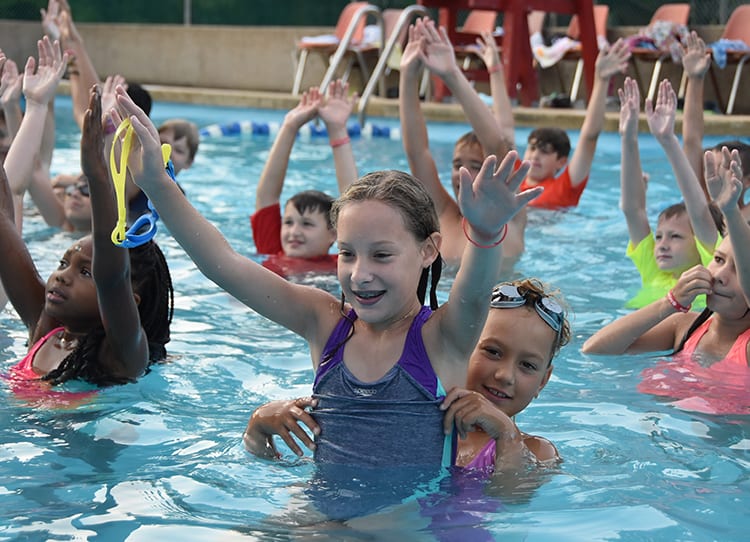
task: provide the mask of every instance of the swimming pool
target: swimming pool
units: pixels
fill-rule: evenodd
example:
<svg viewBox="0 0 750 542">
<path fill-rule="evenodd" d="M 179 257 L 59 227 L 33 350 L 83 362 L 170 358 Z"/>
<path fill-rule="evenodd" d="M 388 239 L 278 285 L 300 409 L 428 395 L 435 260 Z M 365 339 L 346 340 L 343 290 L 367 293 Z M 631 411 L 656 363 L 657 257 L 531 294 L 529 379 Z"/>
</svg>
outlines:
<svg viewBox="0 0 750 542">
<path fill-rule="evenodd" d="M 244 449 L 240 437 L 252 409 L 267 400 L 309 394 L 313 378 L 306 344 L 293 334 L 261 318 L 204 279 L 162 227 L 157 237 L 170 263 L 177 296 L 170 351 L 172 359 L 135 384 L 104 390 L 92 404 L 65 411 L 32 408 L 1 387 L 0 435 L 0 540 L 152 540 L 158 537 L 204 540 L 370 539 L 365 535 L 327 525 L 303 527 L 294 521 L 272 520 L 285 512 L 298 488 L 308 482 L 313 472 L 310 460 L 271 463 L 252 458 Z M 750 527 L 747 505 L 750 492 L 750 432 L 747 416 L 714 417 L 684 412 L 635 389 L 642 369 L 655 363 L 654 357 L 589 357 L 579 353 L 582 342 L 604 323 L 623 313 L 622 305 L 638 289 L 638 275 L 624 256 L 627 233 L 619 207 L 619 140 L 616 134 L 601 136 L 592 177 L 579 207 L 564 213 L 531 212 L 526 253 L 517 267 L 518 274 L 538 277 L 561 288 L 573 310 L 574 338 L 556 361 L 552 380 L 541 395 L 518 419 L 520 427 L 553 440 L 565 461 L 541 486 L 508 500 L 482 494 L 457 496 L 440 487 L 431 495 L 453 519 L 433 522 L 408 507 L 371 522 L 372 538 L 462 540 L 739 540 Z M 268 137 L 226 138 L 203 140 L 194 166 L 179 176 L 190 199 L 242 253 L 254 254 L 248 218 L 254 206 L 254 188 L 268 153 Z M 327 139 L 298 141 L 282 199 L 314 182 L 327 191 L 335 190 Z M 175 116 L 190 118 L 200 126 L 236 120 L 279 121 L 284 113 L 156 103 L 152 115 L 157 122 Z M 678 197 L 666 162 L 649 135 L 641 139 L 644 169 L 651 174 L 648 197 L 651 217 Z M 29 211 L 24 227 L 42 276 L 47 276 L 73 237 L 46 227 Z M 360 173 L 381 168 L 408 168 L 398 140 L 354 140 Z M 74 171 L 78 166 L 78 136 L 72 125 L 69 99 L 57 100 L 59 135 L 53 170 Z M 23 326 L 8 308 L 1 314 L 0 355 L 3 370 L 25 353 Z M 431 142 L 442 178 L 449 179 L 452 144 L 467 126 L 431 124 Z M 522 145 L 529 130 L 518 129 L 518 142 Z M 450 280 L 443 279 L 440 293 L 445 298 Z"/>
</svg>

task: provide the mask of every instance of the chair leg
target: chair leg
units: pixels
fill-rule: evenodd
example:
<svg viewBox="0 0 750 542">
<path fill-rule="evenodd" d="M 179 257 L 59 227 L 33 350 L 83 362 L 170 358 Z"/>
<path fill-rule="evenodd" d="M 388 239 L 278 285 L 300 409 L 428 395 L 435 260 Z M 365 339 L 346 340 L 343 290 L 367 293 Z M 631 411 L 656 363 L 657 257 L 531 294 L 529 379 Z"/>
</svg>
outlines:
<svg viewBox="0 0 750 542">
<path fill-rule="evenodd" d="M 583 68 L 584 66 L 583 59 L 578 59 L 571 87 L 570 93 L 570 97 L 571 103 L 574 103 L 577 99 L 578 94 L 583 73 Z"/>
<path fill-rule="evenodd" d="M 677 96 L 679 100 L 680 99 L 683 99 L 685 95 L 686 91 L 687 79 L 687 75 L 685 71 L 683 70 L 680 84 Z"/>
<path fill-rule="evenodd" d="M 744 64 L 750 57 L 750 55 L 745 55 L 740 60 L 737 65 L 729 99 L 727 105 L 726 114 L 732 114 L 736 96 L 741 76 L 742 71 Z"/>
<path fill-rule="evenodd" d="M 307 58 L 308 54 L 308 50 L 303 49 L 300 53 L 292 91 L 292 95 L 298 95 L 301 85 L 306 63 Z"/>
<path fill-rule="evenodd" d="M 661 57 L 656 60 L 653 68 L 652 75 L 647 94 L 647 99 L 651 100 L 653 101 L 658 85 L 658 81 L 660 74 L 663 61 L 665 57 Z"/>
<path fill-rule="evenodd" d="M 709 73 L 711 78 L 712 84 L 719 109 L 724 111 L 726 110 L 723 105 L 723 102 L 713 62 L 709 69 Z"/>
</svg>

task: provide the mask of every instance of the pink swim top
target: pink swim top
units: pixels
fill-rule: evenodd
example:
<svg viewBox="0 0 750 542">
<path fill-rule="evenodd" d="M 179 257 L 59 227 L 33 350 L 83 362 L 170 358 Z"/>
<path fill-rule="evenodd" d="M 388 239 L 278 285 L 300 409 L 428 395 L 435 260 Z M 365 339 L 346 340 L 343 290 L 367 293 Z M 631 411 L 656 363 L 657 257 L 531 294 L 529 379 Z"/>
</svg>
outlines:
<svg viewBox="0 0 750 542">
<path fill-rule="evenodd" d="M 9 386 L 17 398 L 25 400 L 32 406 L 50 408 L 69 408 L 77 406 L 94 396 L 96 392 L 92 391 L 73 392 L 52 389 L 50 383 L 40 379 L 43 375 L 38 374 L 33 367 L 34 358 L 39 349 L 54 335 L 65 328 L 59 327 L 52 330 L 42 337 L 33 345 L 24 358 L 11 368 L 8 375 L 3 375 L 9 382 Z"/>
<path fill-rule="evenodd" d="M 491 438 L 485 446 L 464 468 L 469 469 L 487 469 L 494 468 L 496 460 L 496 439 Z"/>
<path fill-rule="evenodd" d="M 698 361 L 697 346 L 709 328 L 712 319 L 710 318 L 700 325 L 685 343 L 684 349 L 670 359 L 661 361 L 654 366 L 644 369 L 638 390 L 645 393 L 673 398 L 678 400 L 672 404 L 681 409 L 712 414 L 750 414 L 750 375 L 746 352 L 750 338 L 750 329 L 742 333 L 736 340 L 725 358 L 707 367 L 702 366 Z"/>
</svg>

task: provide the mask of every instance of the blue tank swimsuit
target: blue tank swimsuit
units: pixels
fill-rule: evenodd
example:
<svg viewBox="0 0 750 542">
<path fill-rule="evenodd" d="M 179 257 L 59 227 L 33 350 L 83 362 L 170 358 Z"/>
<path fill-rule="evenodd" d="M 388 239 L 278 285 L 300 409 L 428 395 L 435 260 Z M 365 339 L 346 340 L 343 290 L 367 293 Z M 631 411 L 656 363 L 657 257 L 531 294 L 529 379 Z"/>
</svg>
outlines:
<svg viewBox="0 0 750 542">
<path fill-rule="evenodd" d="M 349 333 L 357 316 L 353 310 L 337 324 L 324 349 L 322 359 L 331 358 L 318 366 L 313 387 L 313 396 L 319 400 L 313 414 L 322 431 L 316 442 L 315 460 L 319 462 L 363 466 L 452 466 L 455 458 L 455 437 L 443 433 L 443 411 L 438 409 L 446 393 L 434 371 L 425 349 L 421 333 L 422 327 L 433 312 L 427 307 L 422 307 L 410 326 L 401 357 L 391 370 L 379 380 L 372 382 L 361 382 L 349 371 L 343 362 L 344 347 L 340 346 Z"/>
</svg>

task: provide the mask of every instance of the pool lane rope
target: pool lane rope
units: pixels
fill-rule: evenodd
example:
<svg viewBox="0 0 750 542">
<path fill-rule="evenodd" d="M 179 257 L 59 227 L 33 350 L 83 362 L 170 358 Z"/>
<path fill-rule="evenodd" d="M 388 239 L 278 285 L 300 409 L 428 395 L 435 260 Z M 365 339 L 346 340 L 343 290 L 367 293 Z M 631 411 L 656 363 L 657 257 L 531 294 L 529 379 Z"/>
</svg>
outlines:
<svg viewBox="0 0 750 542">
<path fill-rule="evenodd" d="M 280 123 L 274 122 L 269 123 L 249 121 L 240 121 L 224 124 L 213 124 L 200 129 L 200 136 L 204 138 L 211 138 L 241 135 L 253 135 L 272 136 L 276 134 L 280 128 Z M 347 126 L 348 135 L 353 138 L 378 138 L 396 140 L 401 140 L 400 128 L 386 125 L 379 125 L 368 123 L 361 127 L 358 123 L 352 123 Z M 297 134 L 302 137 L 327 137 L 327 131 L 324 125 L 313 121 L 302 126 Z"/>
</svg>

